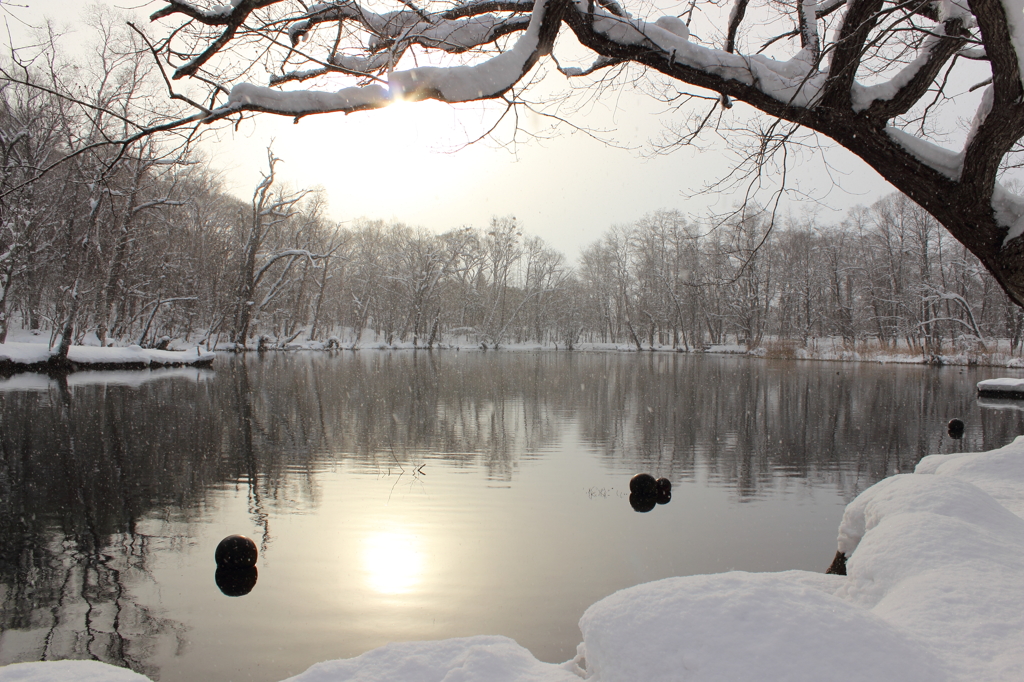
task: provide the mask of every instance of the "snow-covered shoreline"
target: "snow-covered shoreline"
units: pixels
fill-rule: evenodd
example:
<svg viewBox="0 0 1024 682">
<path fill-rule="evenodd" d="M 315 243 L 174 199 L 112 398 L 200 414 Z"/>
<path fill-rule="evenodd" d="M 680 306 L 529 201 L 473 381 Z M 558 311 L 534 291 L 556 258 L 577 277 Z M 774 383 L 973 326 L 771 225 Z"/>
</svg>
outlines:
<svg viewBox="0 0 1024 682">
<path fill-rule="evenodd" d="M 353 658 L 317 663 L 288 682 L 339 682 L 346 680 L 569 682 L 583 678 L 598 682 L 767 679 L 812 681 L 854 679 L 1007 681 L 1024 679 L 1024 506 L 1024 439 L 1023 435 L 1005 447 L 990 452 L 926 456 L 913 473 L 892 476 L 866 490 L 847 506 L 838 534 L 838 548 L 848 556 L 846 577 L 801 571 L 760 574 L 740 572 L 671 578 L 620 590 L 589 607 L 580 620 L 582 639 L 576 658 L 561 664 L 543 663 L 511 639 L 487 635 L 439 641 L 393 643 Z M 52 682 L 72 680 L 142 682 L 145 676 L 91 661 L 14 664 L 0 669 L 0 682 Z"/>
<path fill-rule="evenodd" d="M 215 353 L 196 347 L 186 350 L 170 351 L 166 350 L 144 349 L 136 345 L 125 347 L 114 347 L 70 346 L 66 364 L 55 361 L 55 354 L 46 343 L 8 342 L 0 345 L 0 373 L 7 372 L 39 371 L 93 369 L 144 369 L 152 367 L 179 367 L 188 366 L 203 367 L 211 365 L 215 358 Z"/>
<path fill-rule="evenodd" d="M 267 343 L 261 350 L 254 344 L 246 348 L 247 351 L 287 352 L 308 351 L 346 352 L 361 351 L 435 351 L 516 353 L 537 352 L 595 352 L 703 354 L 747 356 L 752 358 L 833 362 L 853 362 L 944 366 L 976 366 L 1024 368 L 1024 358 L 1001 352 L 985 353 L 961 353 L 934 355 L 916 354 L 907 352 L 855 351 L 840 348 L 806 349 L 801 348 L 787 349 L 783 354 L 763 346 L 752 349 L 736 344 L 716 344 L 704 348 L 682 349 L 669 346 L 644 346 L 638 351 L 635 345 L 616 343 L 580 343 L 571 348 L 556 344 L 524 343 L 512 343 L 486 347 L 468 341 L 464 343 L 439 343 L 430 348 L 406 342 L 401 343 L 365 342 L 334 345 L 321 342 L 293 342 L 279 346 Z M 234 344 L 220 344 L 215 350 L 219 352 L 236 352 Z"/>
</svg>

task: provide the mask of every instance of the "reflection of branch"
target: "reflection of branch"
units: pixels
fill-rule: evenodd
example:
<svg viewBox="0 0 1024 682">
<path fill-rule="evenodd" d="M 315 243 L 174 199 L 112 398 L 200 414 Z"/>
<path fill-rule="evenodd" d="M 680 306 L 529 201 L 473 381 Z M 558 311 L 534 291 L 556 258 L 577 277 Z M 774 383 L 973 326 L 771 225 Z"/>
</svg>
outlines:
<svg viewBox="0 0 1024 682">
<path fill-rule="evenodd" d="M 54 636 L 61 622 L 60 615 L 64 607 L 64 599 L 66 588 L 70 583 L 74 566 L 73 562 L 66 565 L 63 583 L 59 591 L 59 595 L 57 600 L 50 609 L 52 616 L 52 621 L 44 641 L 43 653 L 41 659 L 45 661 L 50 659 L 50 648 L 53 642 Z"/>
<path fill-rule="evenodd" d="M 390 453 L 392 458 L 399 467 L 404 474 L 405 470 L 396 456 L 394 450 L 393 444 L 389 442 Z"/>
</svg>

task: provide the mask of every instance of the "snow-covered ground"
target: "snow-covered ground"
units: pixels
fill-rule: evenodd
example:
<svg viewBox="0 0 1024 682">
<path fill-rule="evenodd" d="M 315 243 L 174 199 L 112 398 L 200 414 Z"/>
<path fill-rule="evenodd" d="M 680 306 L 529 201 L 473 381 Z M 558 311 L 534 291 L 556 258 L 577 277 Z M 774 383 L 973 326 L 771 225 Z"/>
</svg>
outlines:
<svg viewBox="0 0 1024 682">
<path fill-rule="evenodd" d="M 914 474 L 892 476 L 867 489 L 847 507 L 838 535 L 838 548 L 848 556 L 846 577 L 799 571 L 757 574 L 740 572 L 673 578 L 644 584 L 616 592 L 588 608 L 580 620 L 582 639 L 576 658 L 559 665 L 541 662 L 511 639 L 486 635 L 441 641 L 394 643 L 351 659 L 321 662 L 289 682 L 395 681 L 412 682 L 569 682 L 583 678 L 596 682 L 671 681 L 799 680 L 1014 681 L 1024 680 L 1024 470 L 1024 435 L 1007 446 L 990 452 L 928 456 L 919 463 Z M 145 677 L 98 662 L 17 663 L 0 669 L 0 682 L 141 682 Z"/>
<path fill-rule="evenodd" d="M 175 351 L 144 349 L 136 345 L 124 347 L 99 347 L 74 345 L 69 348 L 68 358 L 71 362 L 80 365 L 117 366 L 166 366 L 203 365 L 211 363 L 216 355 L 212 352 L 195 347 L 188 350 Z M 15 366 L 39 366 L 47 362 L 53 353 L 47 343 L 8 342 L 0 345 L 0 365 L 7 364 Z"/>
</svg>

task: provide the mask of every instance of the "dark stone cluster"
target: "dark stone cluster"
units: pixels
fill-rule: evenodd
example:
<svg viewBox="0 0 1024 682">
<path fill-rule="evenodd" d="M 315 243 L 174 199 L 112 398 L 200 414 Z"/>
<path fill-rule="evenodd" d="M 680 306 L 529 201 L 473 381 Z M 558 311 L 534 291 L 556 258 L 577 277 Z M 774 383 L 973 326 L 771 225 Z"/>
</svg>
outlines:
<svg viewBox="0 0 1024 682">
<path fill-rule="evenodd" d="M 630 481 L 630 490 L 629 503 L 636 512 L 649 512 L 658 504 L 667 504 L 671 499 L 671 482 L 666 478 L 655 479 L 652 475 L 644 473 L 634 475 Z"/>
</svg>

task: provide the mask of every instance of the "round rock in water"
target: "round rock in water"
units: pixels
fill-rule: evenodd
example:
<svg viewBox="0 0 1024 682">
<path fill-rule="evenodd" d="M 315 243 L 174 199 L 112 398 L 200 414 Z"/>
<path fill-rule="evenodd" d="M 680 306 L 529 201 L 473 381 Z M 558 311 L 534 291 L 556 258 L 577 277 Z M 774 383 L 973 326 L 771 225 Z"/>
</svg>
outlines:
<svg viewBox="0 0 1024 682">
<path fill-rule="evenodd" d="M 670 480 L 666 478 L 660 478 L 656 480 L 657 487 L 656 500 L 657 504 L 666 504 L 671 501 L 671 493 L 672 485 Z"/>
<path fill-rule="evenodd" d="M 223 539 L 216 548 L 215 557 L 217 566 L 227 568 L 248 568 L 256 565 L 258 552 L 255 542 L 249 538 L 241 535 L 232 535 Z"/>
<path fill-rule="evenodd" d="M 649 474 L 645 473 L 640 473 L 632 477 L 629 486 L 631 493 L 647 497 L 653 497 L 657 492 L 657 483 L 655 478 Z"/>
<path fill-rule="evenodd" d="M 246 595 L 251 592 L 257 582 L 258 572 L 255 566 L 236 568 L 231 568 L 220 566 L 215 573 L 215 582 L 223 594 L 230 597 L 237 597 Z"/>
<path fill-rule="evenodd" d="M 957 418 L 954 418 L 948 422 L 947 429 L 949 436 L 954 439 L 960 439 L 963 437 L 965 429 L 965 425 L 963 421 Z"/>
</svg>

